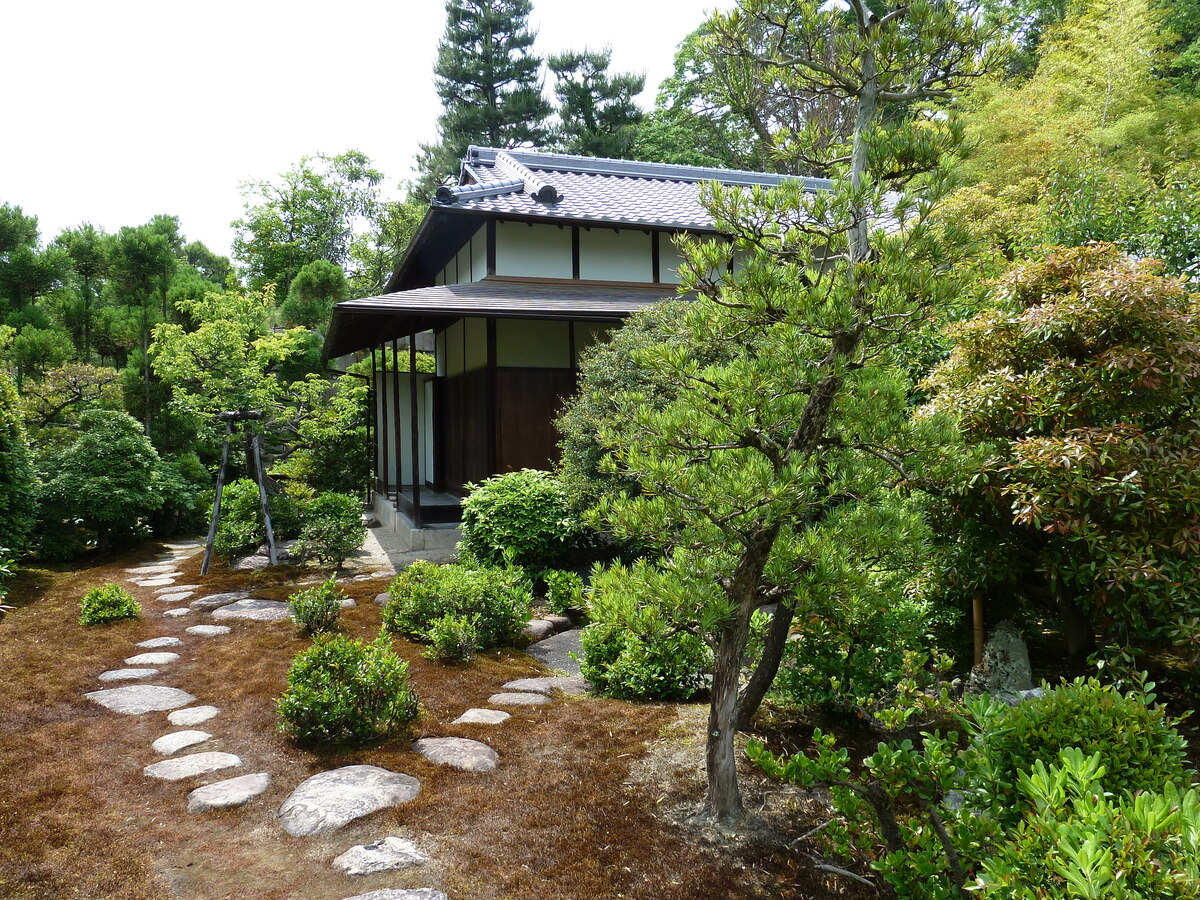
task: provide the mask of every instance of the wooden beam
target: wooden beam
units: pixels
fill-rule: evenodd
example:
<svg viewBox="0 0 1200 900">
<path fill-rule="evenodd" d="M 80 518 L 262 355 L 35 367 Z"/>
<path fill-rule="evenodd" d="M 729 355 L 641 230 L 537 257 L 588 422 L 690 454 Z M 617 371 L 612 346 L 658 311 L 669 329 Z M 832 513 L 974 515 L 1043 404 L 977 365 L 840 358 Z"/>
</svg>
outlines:
<svg viewBox="0 0 1200 900">
<path fill-rule="evenodd" d="M 393 401 L 394 425 L 393 437 L 395 442 L 396 462 L 396 495 L 395 508 L 399 510 L 399 500 L 402 489 L 402 429 L 399 390 L 398 351 L 398 341 L 394 338 L 391 342 L 392 358 L 393 365 L 391 389 Z"/>
<path fill-rule="evenodd" d="M 387 392 L 386 388 L 387 380 L 387 354 L 386 345 L 380 344 L 380 358 L 381 366 L 376 390 L 378 407 L 381 413 L 381 424 L 379 433 L 381 440 L 381 464 L 379 472 L 379 484 L 385 497 L 385 502 L 388 498 L 389 443 L 389 430 L 387 410 Z"/>
<path fill-rule="evenodd" d="M 496 237 L 496 219 L 489 219 L 486 224 L 486 254 L 487 276 L 491 277 L 496 274 L 496 262 L 497 258 Z"/>
<path fill-rule="evenodd" d="M 580 230 L 578 226 L 572 226 L 572 279 L 578 281 L 580 278 L 581 265 L 580 264 Z"/>
<path fill-rule="evenodd" d="M 413 527 L 421 527 L 421 489 L 423 480 L 420 476 L 420 440 L 418 416 L 418 396 L 416 342 L 416 332 L 411 332 L 409 338 L 410 426 L 411 445 L 410 449 L 413 493 Z"/>
<path fill-rule="evenodd" d="M 487 389 L 486 420 L 488 432 L 487 459 L 488 475 L 497 473 L 498 449 L 497 420 L 497 396 L 498 390 L 497 367 L 497 319 L 487 318 Z"/>
<path fill-rule="evenodd" d="M 651 232 L 652 262 L 652 282 L 656 283 L 660 283 L 660 235 L 658 231 Z"/>
</svg>

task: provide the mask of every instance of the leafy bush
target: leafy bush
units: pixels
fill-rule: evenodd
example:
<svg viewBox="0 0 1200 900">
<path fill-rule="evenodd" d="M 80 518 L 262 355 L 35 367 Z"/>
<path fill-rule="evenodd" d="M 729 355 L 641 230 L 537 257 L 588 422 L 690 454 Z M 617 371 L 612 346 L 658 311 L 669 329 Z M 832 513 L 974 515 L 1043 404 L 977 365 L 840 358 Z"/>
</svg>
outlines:
<svg viewBox="0 0 1200 900">
<path fill-rule="evenodd" d="M 469 485 L 470 493 L 462 505 L 462 549 L 481 564 L 487 566 L 502 566 L 509 562 L 536 571 L 552 567 L 566 560 L 588 532 L 570 503 L 564 486 L 547 472 L 529 469 L 495 476 L 477 485 Z"/>
<path fill-rule="evenodd" d="M 294 550 L 302 559 L 314 555 L 322 564 L 340 567 L 343 561 L 356 552 L 365 538 L 366 529 L 362 522 L 360 502 L 353 496 L 335 493 L 324 493 L 318 495 L 302 508 L 299 540 Z"/>
<path fill-rule="evenodd" d="M 581 609 L 583 605 L 584 581 L 576 572 L 557 570 L 543 572 L 542 577 L 545 582 L 547 603 L 551 611 L 560 615 L 565 615 L 571 610 Z"/>
<path fill-rule="evenodd" d="M 243 478 L 227 484 L 222 494 L 221 517 L 214 545 L 215 552 L 224 559 L 229 560 L 253 551 L 265 541 L 265 529 L 262 517 L 258 485 L 253 479 Z M 277 540 L 286 540 L 297 536 L 300 528 L 302 502 L 288 494 L 268 495 L 268 506 L 271 516 L 273 532 Z"/>
<path fill-rule="evenodd" d="M 13 557 L 19 557 L 26 548 L 35 520 L 35 481 L 20 413 L 21 407 L 15 387 L 7 375 L 0 371 L 0 545 L 7 548 Z"/>
<path fill-rule="evenodd" d="M 472 659 L 479 648 L 479 632 L 472 619 L 461 615 L 447 614 L 434 620 L 428 628 L 428 638 L 430 645 L 425 656 L 443 663 L 454 662 L 466 662 Z"/>
<path fill-rule="evenodd" d="M 80 610 L 79 624 L 84 625 L 104 624 L 139 617 L 140 607 L 136 600 L 125 590 L 118 585 L 110 583 L 90 590 L 83 597 Z"/>
<path fill-rule="evenodd" d="M 304 633 L 311 635 L 322 634 L 336 630 L 341 610 L 341 601 L 346 598 L 345 594 L 336 587 L 336 579 L 331 577 L 319 585 L 293 594 L 288 598 L 293 620 L 301 627 Z"/>
<path fill-rule="evenodd" d="M 478 569 L 457 565 L 440 565 L 418 560 L 400 573 L 388 587 L 390 598 L 383 610 L 384 625 L 390 631 L 429 640 L 432 623 L 446 615 L 469 617 L 477 630 L 480 649 L 512 643 L 518 638 L 529 619 L 532 597 L 529 582 L 519 569 Z"/>
<path fill-rule="evenodd" d="M 395 652 L 383 634 L 372 644 L 340 635 L 319 636 L 311 647 L 297 655 L 289 671 L 286 689 L 276 705 L 282 728 L 301 740 L 326 743 L 361 743 L 397 734 L 417 716 L 418 697 L 408 684 L 408 665 Z"/>
</svg>

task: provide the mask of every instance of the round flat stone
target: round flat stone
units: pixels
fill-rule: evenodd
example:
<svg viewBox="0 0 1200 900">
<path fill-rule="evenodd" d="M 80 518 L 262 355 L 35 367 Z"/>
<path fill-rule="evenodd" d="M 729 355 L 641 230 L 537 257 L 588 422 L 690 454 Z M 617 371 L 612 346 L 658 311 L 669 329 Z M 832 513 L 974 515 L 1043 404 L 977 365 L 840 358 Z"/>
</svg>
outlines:
<svg viewBox="0 0 1200 900">
<path fill-rule="evenodd" d="M 183 541 L 179 541 L 165 542 L 162 546 L 171 550 L 188 550 L 200 548 L 202 545 L 200 541 L 196 540 L 187 540 Z"/>
<path fill-rule="evenodd" d="M 411 776 L 368 765 L 353 765 L 320 773 L 303 781 L 282 804 L 278 813 L 282 827 L 293 837 L 333 832 L 351 821 L 379 810 L 411 801 L 420 792 L 420 782 Z"/>
<path fill-rule="evenodd" d="M 205 596 L 191 602 L 189 606 L 194 609 L 203 610 L 208 610 L 215 609 L 241 599 L 248 597 L 248 593 L 240 592 L 225 592 Z"/>
<path fill-rule="evenodd" d="M 511 717 L 510 713 L 499 710 L 473 708 L 468 710 L 450 724 L 500 724 Z"/>
<path fill-rule="evenodd" d="M 255 598 L 239 600 L 215 610 L 212 614 L 215 619 L 232 619 L 267 622 L 280 621 L 290 618 L 290 604 L 280 601 L 273 601 Z"/>
<path fill-rule="evenodd" d="M 187 633 L 207 637 L 219 636 L 230 633 L 231 629 L 230 626 L 218 625 L 195 625 L 185 629 Z"/>
<path fill-rule="evenodd" d="M 152 744 L 152 748 L 155 752 L 165 755 L 172 755 L 186 748 L 209 740 L 213 736 L 207 732 L 196 730 L 186 730 L 165 735 L 155 740 Z"/>
<path fill-rule="evenodd" d="M 420 851 L 412 841 L 396 836 L 390 836 L 368 844 L 354 846 L 333 860 L 332 868 L 350 876 L 360 876 L 401 869 L 425 863 L 429 860 L 428 856 Z"/>
<path fill-rule="evenodd" d="M 547 696 L 536 693 L 514 692 L 502 692 L 491 695 L 488 699 L 489 704 L 504 706 L 529 706 L 549 704 L 551 701 Z"/>
<path fill-rule="evenodd" d="M 193 707 L 185 709 L 178 709 L 170 713 L 167 718 L 170 724 L 179 727 L 183 727 L 197 725 L 209 720 L 218 714 L 219 708 L 209 705 Z"/>
<path fill-rule="evenodd" d="M 186 616 L 192 613 L 192 609 L 185 607 L 180 607 L 167 610 L 163 613 L 164 617 L 176 618 Z"/>
<path fill-rule="evenodd" d="M 191 591 L 199 590 L 202 586 L 197 584 L 185 584 L 183 585 L 175 585 L 168 587 L 160 588 L 155 590 L 155 595 L 160 595 L 169 594 L 174 592 Z"/>
<path fill-rule="evenodd" d="M 174 576 L 166 577 L 167 576 L 138 580 L 133 582 L 140 587 L 156 587 L 170 585 L 174 585 L 174 579 L 179 573 L 174 573 Z"/>
<path fill-rule="evenodd" d="M 154 685 L 131 685 L 86 693 L 86 698 L 114 712 L 129 715 L 138 715 L 154 711 L 174 710 L 194 702 L 196 697 L 185 691 L 171 687 Z"/>
<path fill-rule="evenodd" d="M 146 776 L 169 781 L 175 781 L 242 765 L 240 758 L 234 754 L 219 752 L 204 752 L 160 761 L 145 767 L 143 771 Z"/>
<path fill-rule="evenodd" d="M 377 890 L 347 898 L 344 900 L 447 900 L 447 895 L 443 892 L 427 888 L 419 889 L 387 889 Z"/>
<path fill-rule="evenodd" d="M 185 601 L 193 595 L 195 591 L 186 590 L 181 591 L 176 591 L 158 594 L 156 600 L 166 603 L 180 603 Z"/>
<path fill-rule="evenodd" d="M 587 682 L 582 677 L 574 676 L 549 676 L 519 679 L 508 682 L 503 685 L 504 690 L 539 693 L 548 695 L 557 690 L 566 694 L 579 695 L 585 694 L 587 689 Z"/>
<path fill-rule="evenodd" d="M 266 790 L 271 781 L 271 775 L 267 773 L 255 773 L 224 780 L 195 789 L 188 795 L 187 811 L 197 813 L 243 806 Z"/>
<path fill-rule="evenodd" d="M 182 657 L 177 653 L 168 651 L 158 652 L 143 653 L 124 659 L 125 664 L 133 666 L 146 665 L 152 666 L 168 664 L 178 660 Z"/>
<path fill-rule="evenodd" d="M 184 643 L 180 638 L 172 636 L 163 637 L 151 639 L 140 642 L 135 645 L 140 648 L 150 649 L 154 649 L 177 646 L 182 646 Z"/>
<path fill-rule="evenodd" d="M 464 738 L 450 737 L 441 738 L 424 738 L 414 742 L 413 749 L 428 760 L 437 764 L 450 766 L 460 770 L 475 773 L 491 772 L 496 766 L 498 759 L 497 752 L 484 743 Z"/>
<path fill-rule="evenodd" d="M 98 680 L 106 682 L 110 681 L 137 680 L 153 677 L 159 673 L 158 668 L 123 668 L 103 672 L 98 676 Z"/>
<path fill-rule="evenodd" d="M 151 564 L 137 567 L 127 568 L 124 570 L 126 574 L 135 575 L 156 575 L 174 572 L 176 565 L 172 562 L 165 562 L 158 564 Z"/>
</svg>

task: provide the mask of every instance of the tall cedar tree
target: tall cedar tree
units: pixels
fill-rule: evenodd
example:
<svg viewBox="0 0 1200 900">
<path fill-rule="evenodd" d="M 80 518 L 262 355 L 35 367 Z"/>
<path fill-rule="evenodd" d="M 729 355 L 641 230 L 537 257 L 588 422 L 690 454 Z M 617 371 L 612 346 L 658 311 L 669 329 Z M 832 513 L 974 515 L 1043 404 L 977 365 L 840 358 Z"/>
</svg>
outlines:
<svg viewBox="0 0 1200 900">
<path fill-rule="evenodd" d="M 555 94 L 559 104 L 559 123 L 555 130 L 554 145 L 561 152 L 598 157 L 625 158 L 634 142 L 644 115 L 634 99 L 645 87 L 645 76 L 632 73 L 610 74 L 611 48 L 600 51 L 564 52 L 550 57 L 546 63 L 555 76 Z"/>
<path fill-rule="evenodd" d="M 471 143 L 504 148 L 544 142 L 547 132 L 545 122 L 551 110 L 543 96 L 539 79 L 541 59 L 530 52 L 537 33 L 529 29 L 530 0 L 449 0 L 446 5 L 447 23 L 435 67 L 435 83 L 444 108 L 438 122 L 439 142 L 423 146 L 418 164 L 422 174 L 416 190 L 424 196 L 430 197 L 442 179 L 457 172 L 458 163 Z"/>
</svg>

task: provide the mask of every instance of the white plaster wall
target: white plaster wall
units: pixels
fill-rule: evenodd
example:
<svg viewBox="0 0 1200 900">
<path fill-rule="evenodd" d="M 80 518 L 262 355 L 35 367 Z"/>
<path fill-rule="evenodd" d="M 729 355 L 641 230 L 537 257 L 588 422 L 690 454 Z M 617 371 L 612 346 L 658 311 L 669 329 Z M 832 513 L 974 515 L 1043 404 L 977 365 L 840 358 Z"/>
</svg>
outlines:
<svg viewBox="0 0 1200 900">
<path fill-rule="evenodd" d="M 660 282 L 674 284 L 679 283 L 678 267 L 684 261 L 678 249 L 668 235 L 664 234 L 660 236 L 659 256 L 660 262 Z"/>
<path fill-rule="evenodd" d="M 472 272 L 475 280 L 480 280 L 487 276 L 487 228 L 481 226 L 474 234 L 469 245 L 472 258 Z"/>
<path fill-rule="evenodd" d="M 580 280 L 603 280 L 641 282 L 651 282 L 653 274 L 651 236 L 643 231 L 624 229 L 617 231 L 604 228 L 593 228 L 589 230 L 580 228 Z"/>
<path fill-rule="evenodd" d="M 571 278 L 573 274 L 571 229 L 567 227 L 499 221 L 496 225 L 496 275 L 559 278 Z"/>
<path fill-rule="evenodd" d="M 376 435 L 383 461 L 379 475 L 390 485 L 412 483 L 411 396 L 408 373 L 399 373 L 395 385 L 399 389 L 398 396 L 393 391 L 394 384 L 391 375 L 376 382 L 376 420 L 382 430 L 384 410 L 386 404 L 387 454 L 383 455 L 384 439 L 382 432 Z M 432 386 L 429 374 L 417 374 L 418 388 L 417 409 L 419 434 L 419 475 L 422 481 L 432 481 L 431 462 L 433 458 L 432 447 Z M 396 402 L 397 397 L 399 402 L 399 435 L 397 435 Z"/>
<path fill-rule="evenodd" d="M 497 319 L 497 366 L 507 367 L 570 368 L 569 324 L 562 321 L 542 320 Z"/>
</svg>

